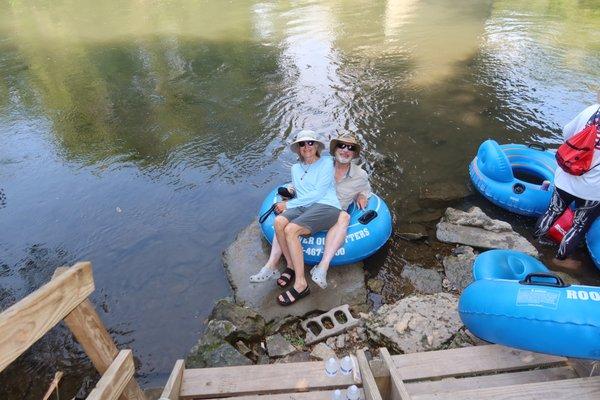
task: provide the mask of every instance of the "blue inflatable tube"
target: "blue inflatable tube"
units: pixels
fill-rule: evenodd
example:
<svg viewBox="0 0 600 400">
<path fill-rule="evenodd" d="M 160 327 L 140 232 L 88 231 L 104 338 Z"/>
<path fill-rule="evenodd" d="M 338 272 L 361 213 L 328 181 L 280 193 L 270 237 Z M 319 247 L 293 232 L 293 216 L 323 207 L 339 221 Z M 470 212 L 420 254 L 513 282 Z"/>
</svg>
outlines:
<svg viewBox="0 0 600 400">
<path fill-rule="evenodd" d="M 352 204 L 347 211 L 351 217 L 345 243 L 336 253 L 330 266 L 337 266 L 355 263 L 369 257 L 382 247 L 390 237 L 392 229 L 392 218 L 386 203 L 378 196 L 373 194 L 369 199 L 366 209 L 361 211 Z M 326 231 L 321 231 L 311 236 L 302 238 L 302 243 L 305 263 L 309 265 L 316 265 L 321 259 L 323 254 Z M 271 243 L 274 236 L 274 225 L 275 213 L 271 213 L 267 219 L 261 224 L 261 229 L 265 238 Z M 258 215 L 265 213 L 276 202 L 282 200 L 277 194 L 277 189 L 273 189 L 264 200 Z M 376 211 L 376 217 L 365 224 L 360 222 L 359 218 L 370 210 Z"/>
<path fill-rule="evenodd" d="M 554 175 L 557 166 L 554 153 L 533 145 L 529 146 L 518 144 L 499 145 L 495 140 L 487 140 L 480 145 L 477 155 L 469 165 L 469 174 L 474 187 L 485 197 L 493 203 L 503 208 L 521 215 L 530 216 L 538 216 L 543 214 L 549 205 L 553 189 Z M 528 175 L 536 178 L 539 183 L 531 183 L 518 178 L 518 176 Z M 542 190 L 541 183 L 544 179 L 551 182 L 551 186 L 546 190 Z"/>
<path fill-rule="evenodd" d="M 564 284 L 561 279 L 551 274 L 536 271 L 539 267 L 532 257 L 512 251 L 508 251 L 503 254 L 496 253 L 478 260 L 489 252 L 483 253 L 474 265 L 474 276 L 482 277 L 469 285 L 462 294 L 459 303 L 459 314 L 465 326 L 474 334 L 484 340 L 520 349 L 555 355 L 590 359 L 600 359 L 600 288 L 591 286 Z M 518 267 L 512 277 L 505 265 L 510 264 L 509 257 L 522 262 L 524 270 Z M 526 271 L 535 271 L 526 275 L 524 279 L 519 279 Z"/>
<path fill-rule="evenodd" d="M 523 253 L 512 250 L 489 250 L 478 255 L 473 265 L 473 274 L 474 280 L 489 279 L 504 279 L 521 280 L 531 273 L 549 273 L 550 271 L 540 261 L 533 257 Z"/>
<path fill-rule="evenodd" d="M 589 252 L 593 261 L 598 269 L 600 269 L 600 218 L 597 218 L 590 228 L 586 235 L 586 241 Z"/>
<path fill-rule="evenodd" d="M 536 217 L 542 215 L 548 207 L 554 187 L 554 175 L 557 165 L 554 152 L 546 150 L 540 146 L 516 144 L 499 145 L 495 140 L 487 140 L 480 145 L 477 155 L 469 165 L 469 174 L 474 187 L 485 197 L 493 203 L 502 208 L 521 215 Z M 586 240 L 590 254 L 597 268 L 600 269 L 600 218 L 592 226 L 586 236 Z M 538 181 L 548 180 L 551 184 L 548 190 L 542 190 L 541 185 L 524 181 L 514 176 L 524 174 L 536 177 Z"/>
</svg>

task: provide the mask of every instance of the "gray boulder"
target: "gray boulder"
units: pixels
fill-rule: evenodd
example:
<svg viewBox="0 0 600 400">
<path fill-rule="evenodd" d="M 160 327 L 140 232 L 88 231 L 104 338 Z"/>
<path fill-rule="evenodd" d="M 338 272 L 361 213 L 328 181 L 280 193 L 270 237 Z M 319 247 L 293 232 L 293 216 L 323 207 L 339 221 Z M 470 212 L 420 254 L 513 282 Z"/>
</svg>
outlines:
<svg viewBox="0 0 600 400">
<path fill-rule="evenodd" d="M 333 349 L 326 344 L 321 342 L 316 345 L 313 349 L 310 354 L 311 357 L 321 360 L 326 360 L 333 357 L 334 359 L 336 356 L 336 354 Z"/>
<path fill-rule="evenodd" d="M 460 246 L 454 250 L 454 254 L 446 257 L 443 260 L 443 264 L 446 276 L 452 289 L 462 292 L 473 280 L 472 269 L 476 256 L 472 248 L 468 246 Z"/>
<path fill-rule="evenodd" d="M 211 320 L 207 325 L 204 333 L 196 345 L 192 348 L 185 361 L 186 366 L 190 368 L 200 368 L 239 365 L 247 365 L 252 364 L 251 360 L 245 357 L 236 350 L 231 344 L 226 341 L 226 338 L 231 337 L 236 331 L 236 327 L 230 321 L 215 320 Z"/>
<path fill-rule="evenodd" d="M 291 354 L 295 352 L 296 348 L 292 345 L 280 334 L 276 334 L 266 338 L 266 344 L 269 357 L 283 357 Z"/>
<path fill-rule="evenodd" d="M 231 302 L 227 299 L 222 299 L 218 301 L 213 309 L 210 319 L 220 321 L 230 321 L 236 328 L 227 339 L 232 342 L 239 340 L 252 341 L 260 341 L 265 334 L 265 321 L 263 317 L 255 311 L 251 309 Z"/>
<path fill-rule="evenodd" d="M 409 281 L 416 291 L 427 294 L 437 293 L 442 291 L 442 277 L 438 272 L 432 269 L 428 269 L 409 264 L 404 267 L 402 271 L 401 276 Z"/>
<path fill-rule="evenodd" d="M 506 222 L 492 219 L 477 207 L 472 207 L 469 211 L 465 212 L 451 208 L 447 209 L 444 216 L 437 225 L 436 235 L 438 240 L 448 243 L 457 243 L 479 248 L 494 249 L 510 249 L 520 251 L 537 257 L 539 255 L 535 247 L 524 238 L 513 230 L 510 224 Z"/>
<path fill-rule="evenodd" d="M 357 263 L 340 268 L 331 268 L 327 276 L 328 286 L 327 290 L 322 290 L 311 281 L 307 267 L 306 276 L 311 289 L 311 294 L 297 303 L 289 307 L 281 307 L 276 300 L 282 290 L 276 284 L 275 280 L 262 283 L 249 283 L 249 277 L 258 272 L 268 259 L 269 249 L 263 240 L 258 220 L 254 222 L 240 232 L 233 243 L 227 248 L 223 255 L 223 263 L 227 277 L 232 288 L 235 302 L 259 311 L 267 322 L 284 318 L 289 315 L 298 316 L 303 316 L 313 311 L 325 311 L 344 304 L 349 304 L 356 310 L 367 310 L 367 293 L 364 276 L 363 263 Z"/>
<path fill-rule="evenodd" d="M 384 346 L 402 353 L 409 353 L 441 349 L 449 343 L 462 326 L 457 310 L 458 296 L 446 293 L 437 293 L 432 295 L 414 295 L 401 300 L 391 305 L 385 305 L 375 312 L 368 315 L 365 322 L 369 338 L 380 346 Z"/>
</svg>

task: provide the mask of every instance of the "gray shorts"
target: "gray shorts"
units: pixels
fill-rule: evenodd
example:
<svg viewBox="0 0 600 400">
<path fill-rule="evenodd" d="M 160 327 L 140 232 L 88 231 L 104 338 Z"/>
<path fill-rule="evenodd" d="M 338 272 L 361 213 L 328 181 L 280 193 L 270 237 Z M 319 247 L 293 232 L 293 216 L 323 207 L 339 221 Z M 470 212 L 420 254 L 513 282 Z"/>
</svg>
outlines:
<svg viewBox="0 0 600 400">
<path fill-rule="evenodd" d="M 341 210 L 333 206 L 316 203 L 307 207 L 302 206 L 288 209 L 281 214 L 284 217 L 289 221 L 308 229 L 312 233 L 330 229 L 337 221 Z"/>
</svg>

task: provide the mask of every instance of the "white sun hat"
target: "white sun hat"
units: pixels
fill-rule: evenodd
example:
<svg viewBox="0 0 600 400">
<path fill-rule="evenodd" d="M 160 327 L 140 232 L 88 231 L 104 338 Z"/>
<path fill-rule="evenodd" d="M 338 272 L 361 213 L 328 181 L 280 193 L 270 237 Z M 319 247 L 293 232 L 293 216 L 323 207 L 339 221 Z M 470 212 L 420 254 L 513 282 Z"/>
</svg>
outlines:
<svg viewBox="0 0 600 400">
<path fill-rule="evenodd" d="M 322 152 L 325 147 L 325 143 L 324 143 L 322 138 L 315 132 L 311 130 L 302 130 L 297 133 L 295 138 L 293 142 L 291 143 L 290 148 L 293 153 L 299 154 L 299 147 L 298 143 L 306 141 L 314 141 L 319 147 L 319 151 Z"/>
</svg>

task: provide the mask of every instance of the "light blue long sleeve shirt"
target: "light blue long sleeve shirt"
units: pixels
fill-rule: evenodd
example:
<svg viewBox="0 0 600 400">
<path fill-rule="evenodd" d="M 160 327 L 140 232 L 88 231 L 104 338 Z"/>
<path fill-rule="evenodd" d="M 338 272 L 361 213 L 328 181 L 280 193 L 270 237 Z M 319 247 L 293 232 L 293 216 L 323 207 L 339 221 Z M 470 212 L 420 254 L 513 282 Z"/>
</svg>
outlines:
<svg viewBox="0 0 600 400">
<path fill-rule="evenodd" d="M 312 164 L 296 163 L 291 167 L 292 183 L 296 193 L 296 197 L 287 202 L 287 208 L 293 208 L 303 206 L 307 207 L 315 203 L 329 205 L 341 209 L 339 201 L 337 197 L 335 188 L 333 159 L 329 156 L 324 156 Z"/>
</svg>

